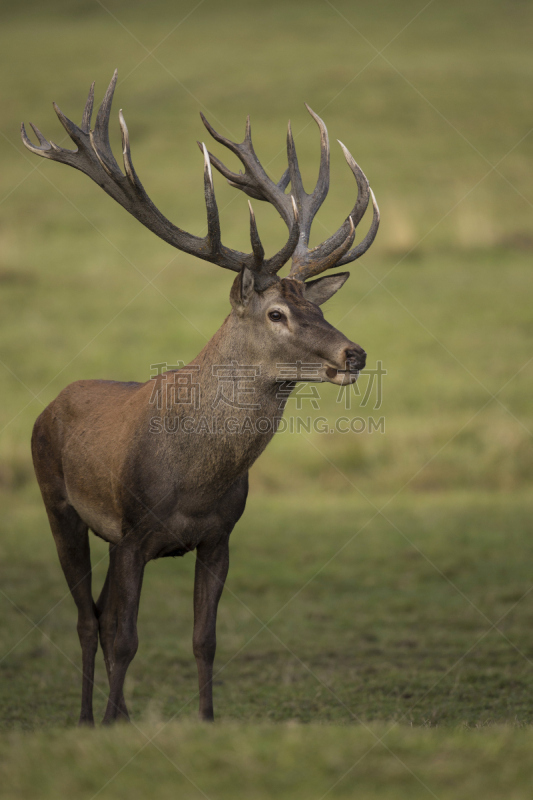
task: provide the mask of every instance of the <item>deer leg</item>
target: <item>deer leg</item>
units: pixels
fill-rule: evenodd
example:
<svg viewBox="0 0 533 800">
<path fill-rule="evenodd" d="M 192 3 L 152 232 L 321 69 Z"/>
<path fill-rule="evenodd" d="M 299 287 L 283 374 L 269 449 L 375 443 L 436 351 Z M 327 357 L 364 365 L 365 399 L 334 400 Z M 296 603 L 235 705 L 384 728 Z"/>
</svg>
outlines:
<svg viewBox="0 0 533 800">
<path fill-rule="evenodd" d="M 71 506 L 62 503 L 58 508 L 47 508 L 48 515 L 60 562 L 71 593 L 78 610 L 78 618 L 77 629 L 82 651 L 82 699 L 79 725 L 94 725 L 93 708 L 93 696 L 95 657 L 98 645 L 98 623 L 95 613 L 91 589 L 92 572 L 91 567 L 88 527 Z"/>
<path fill-rule="evenodd" d="M 117 626 L 116 614 L 109 601 L 110 589 L 110 573 L 111 569 L 109 567 L 102 590 L 95 605 L 96 609 L 96 615 L 98 619 L 100 644 L 102 648 L 108 681 L 111 687 L 111 669 L 113 654 L 113 647 Z M 118 704 L 122 717 L 128 718 L 128 714 L 123 692 Z"/>
<path fill-rule="evenodd" d="M 127 670 L 137 650 L 138 643 L 137 630 L 137 617 L 145 563 L 144 558 L 139 552 L 119 545 L 110 552 L 107 596 L 101 618 L 107 652 L 106 665 L 108 669 L 110 692 L 103 723 L 108 724 L 118 719 L 129 720 L 129 716 L 124 699 L 123 692 L 124 682 Z M 111 645 L 111 637 L 114 632 L 113 640 Z"/>
<path fill-rule="evenodd" d="M 197 665 L 199 684 L 199 716 L 201 720 L 210 721 L 214 720 L 213 709 L 212 688 L 213 666 L 216 648 L 216 621 L 218 604 L 222 593 L 229 566 L 229 536 L 225 536 L 216 546 L 198 546 L 195 570 L 193 650 Z"/>
</svg>

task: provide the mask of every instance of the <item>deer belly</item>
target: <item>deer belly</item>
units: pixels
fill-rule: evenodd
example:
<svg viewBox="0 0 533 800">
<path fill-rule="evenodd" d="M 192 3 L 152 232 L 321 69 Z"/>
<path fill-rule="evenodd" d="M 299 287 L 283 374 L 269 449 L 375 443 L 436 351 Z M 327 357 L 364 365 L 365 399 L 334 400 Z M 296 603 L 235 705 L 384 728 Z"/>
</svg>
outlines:
<svg viewBox="0 0 533 800">
<path fill-rule="evenodd" d="M 69 498 L 71 503 L 81 518 L 96 535 L 108 542 L 114 544 L 118 543 L 122 537 L 122 531 L 121 520 L 119 516 L 115 516 L 104 509 L 98 507 L 98 505 L 90 505 L 86 503 L 80 498 L 72 497 L 71 494 Z"/>
</svg>

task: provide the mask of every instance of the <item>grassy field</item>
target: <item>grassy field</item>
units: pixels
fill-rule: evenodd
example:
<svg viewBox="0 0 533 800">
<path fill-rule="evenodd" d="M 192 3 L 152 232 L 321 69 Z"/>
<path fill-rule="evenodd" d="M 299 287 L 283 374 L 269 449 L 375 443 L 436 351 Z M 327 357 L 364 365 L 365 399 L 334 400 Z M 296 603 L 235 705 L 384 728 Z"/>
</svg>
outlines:
<svg viewBox="0 0 533 800">
<path fill-rule="evenodd" d="M 5 798 L 143 798 L 148 795 L 219 798 L 530 798 L 533 701 L 533 501 L 531 301 L 533 115 L 531 109 L 533 8 L 520 2 L 376 2 L 194 3 L 55 0 L 4 9 L 1 41 L 0 204 L 0 780 Z M 207 138 L 197 112 L 201 110 L 222 133 L 240 141 L 249 112 L 258 155 L 274 178 L 283 173 L 286 122 L 291 117 L 306 186 L 312 184 L 318 167 L 317 133 L 302 104 L 306 100 L 325 120 L 331 135 L 347 145 L 370 178 L 382 211 L 382 226 L 373 249 L 351 268 L 352 278 L 325 308 L 326 317 L 369 351 L 369 367 L 384 366 L 382 403 L 321 386 L 318 410 L 307 399 L 289 401 L 288 416 L 325 417 L 328 430 L 341 415 L 367 422 L 364 433 L 280 433 L 252 470 L 249 508 L 232 536 L 231 569 L 219 616 L 214 728 L 196 725 L 196 672 L 191 650 L 193 557 L 149 564 L 141 603 L 139 652 L 129 671 L 126 688 L 134 724 L 128 729 L 77 731 L 81 663 L 74 614 L 33 475 L 28 443 L 34 418 L 68 382 L 81 378 L 148 379 L 152 364 L 191 359 L 228 313 L 229 274 L 178 253 L 146 231 L 79 173 L 34 157 L 19 143 L 18 126 L 31 120 L 50 138 L 67 146 L 50 101 L 78 122 L 92 79 L 100 99 L 115 67 L 119 68 L 115 113 L 124 108 L 136 167 L 154 202 L 177 224 L 199 235 L 204 231 L 201 158 L 195 140 Z M 354 183 L 335 143 L 330 196 L 316 220 L 312 245 L 337 228 L 353 202 Z M 219 178 L 216 187 L 226 245 L 248 250 L 246 201 Z M 254 204 L 267 252 L 279 247 L 286 233 L 274 211 Z M 106 571 L 106 547 L 96 539 L 92 548 L 97 587 Z M 98 715 L 103 714 L 107 686 L 99 653 L 95 698 Z M 368 419 L 384 419 L 384 430 L 368 432 Z M 120 153 L 117 122 L 111 140 Z"/>
</svg>

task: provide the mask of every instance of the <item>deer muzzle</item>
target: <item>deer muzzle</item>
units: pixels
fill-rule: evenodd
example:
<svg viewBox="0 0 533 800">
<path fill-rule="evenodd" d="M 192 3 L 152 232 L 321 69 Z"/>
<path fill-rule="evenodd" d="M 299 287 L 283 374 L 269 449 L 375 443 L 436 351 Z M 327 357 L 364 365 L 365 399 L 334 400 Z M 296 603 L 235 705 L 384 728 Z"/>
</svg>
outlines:
<svg viewBox="0 0 533 800">
<path fill-rule="evenodd" d="M 344 362 L 344 369 L 338 369 L 329 366 L 326 370 L 326 375 L 329 381 L 337 385 L 347 385 L 355 383 L 361 370 L 365 367 L 367 354 L 359 345 L 355 344 L 345 349 L 343 354 Z"/>
</svg>

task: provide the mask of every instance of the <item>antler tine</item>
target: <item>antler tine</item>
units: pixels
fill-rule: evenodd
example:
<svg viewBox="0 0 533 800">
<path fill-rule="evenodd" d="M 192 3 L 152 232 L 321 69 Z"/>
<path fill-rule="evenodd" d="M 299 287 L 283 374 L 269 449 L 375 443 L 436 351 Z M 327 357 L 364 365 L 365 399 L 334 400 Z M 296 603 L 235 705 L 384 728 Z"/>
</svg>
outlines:
<svg viewBox="0 0 533 800">
<path fill-rule="evenodd" d="M 302 206 L 305 206 L 306 214 L 309 218 L 309 229 L 313 219 L 328 193 L 329 187 L 329 168 L 330 158 L 328 133 L 324 121 L 305 103 L 306 109 L 319 127 L 321 151 L 319 173 L 315 188 L 311 194 L 307 194 L 303 188 L 290 122 L 288 128 L 287 145 L 290 175 L 293 188 L 301 201 Z M 293 173 L 296 181 L 292 180 Z"/>
<path fill-rule="evenodd" d="M 287 151 L 289 166 L 289 173 L 292 189 L 296 197 L 301 214 L 301 237 L 294 254 L 294 263 L 299 265 L 305 262 L 308 251 L 307 247 L 309 239 L 312 223 L 327 194 L 329 187 L 329 140 L 326 127 L 322 119 L 305 103 L 307 110 L 319 127 L 321 142 L 321 152 L 319 173 L 316 185 L 311 195 L 305 192 L 302 181 L 290 121 L 288 126 L 287 141 Z"/>
<path fill-rule="evenodd" d="M 307 196 L 304 190 L 295 147 L 290 120 L 289 119 L 287 131 L 287 150 L 289 177 L 292 189 L 296 197 L 297 202 L 301 211 L 304 206 L 304 201 Z"/>
<path fill-rule="evenodd" d="M 312 196 L 316 205 L 315 214 L 322 204 L 329 190 L 330 164 L 330 160 L 329 139 L 326 126 L 322 119 L 313 111 L 307 103 L 305 103 L 306 109 L 315 121 L 320 131 L 321 143 L 321 155 L 319 173 L 316 186 Z"/>
<path fill-rule="evenodd" d="M 285 192 L 285 190 L 289 184 L 290 182 L 290 173 L 288 167 L 283 174 L 280 180 L 277 185 L 277 187 L 282 190 L 281 191 Z"/>
<path fill-rule="evenodd" d="M 113 97 L 116 86 L 118 74 L 118 70 L 115 71 L 97 114 L 94 131 L 90 131 L 90 136 L 92 147 L 102 166 L 111 178 L 122 177 L 122 173 L 118 164 L 112 152 L 109 139 L 109 121 Z"/>
<path fill-rule="evenodd" d="M 155 215 L 164 223 L 172 225 L 152 202 L 147 194 L 145 189 L 137 174 L 132 161 L 128 127 L 125 120 L 122 109 L 119 109 L 119 122 L 122 138 L 122 149 L 124 169 L 131 189 L 134 194 L 128 193 L 133 197 L 135 197 L 140 207 L 144 206 L 148 210 Z M 151 227 L 141 219 L 140 213 L 135 213 L 131 210 L 123 203 L 119 200 L 124 207 L 144 224 L 148 227 Z M 124 184 L 124 179 L 121 173 L 121 181 L 119 185 Z M 173 242 L 168 239 L 164 239 L 172 244 Z M 103 188 L 109 193 L 108 189 L 104 186 Z M 100 158 L 98 163 L 102 164 Z M 111 195 L 116 199 L 115 195 Z"/>
<path fill-rule="evenodd" d="M 94 94 L 95 82 L 93 81 L 90 88 L 88 98 L 84 110 L 82 121 L 81 129 L 84 133 L 88 134 L 90 131 L 90 126 L 93 107 L 94 101 Z"/>
<path fill-rule="evenodd" d="M 256 190 L 249 186 L 242 186 L 238 181 L 243 179 L 243 175 L 234 173 L 230 170 L 215 156 L 209 151 L 208 152 L 211 164 L 226 178 L 229 184 L 235 188 L 242 189 L 246 194 L 254 199 L 261 200 L 265 200 L 266 198 Z M 199 147 L 203 152 L 203 143 L 197 141 Z"/>
<path fill-rule="evenodd" d="M 79 127 L 63 114 L 57 104 L 53 101 L 53 107 L 58 118 L 72 140 L 76 145 L 80 146 L 80 134 L 83 133 Z M 57 146 L 53 149 L 59 150 L 63 150 L 63 148 L 58 148 Z"/>
<path fill-rule="evenodd" d="M 125 120 L 122 109 L 119 109 L 119 124 L 121 129 L 122 139 L 122 143 L 123 161 L 126 174 L 132 186 L 137 189 L 143 188 L 134 168 L 132 163 L 128 129 Z"/>
<path fill-rule="evenodd" d="M 371 225 L 366 235 L 356 248 L 346 253 L 338 262 L 335 266 L 341 266 L 352 262 L 364 254 L 369 248 L 376 237 L 380 221 L 380 212 L 374 193 L 370 187 L 370 192 L 372 200 L 373 210 L 373 217 Z"/>
<path fill-rule="evenodd" d="M 43 151 L 47 151 L 51 148 L 50 144 L 37 127 L 30 122 L 30 124 L 41 146 L 39 147 L 35 146 L 28 137 L 25 128 L 24 123 L 21 124 L 21 133 L 22 141 L 29 150 L 40 155 L 44 155 Z"/>
<path fill-rule="evenodd" d="M 358 194 L 355 205 L 350 213 L 355 225 L 357 226 L 364 214 L 368 206 L 370 195 L 370 188 L 368 180 L 366 176 L 349 151 L 341 141 L 337 140 L 342 149 L 346 160 L 355 177 L 358 189 Z"/>
<path fill-rule="evenodd" d="M 239 157 L 239 145 L 235 143 L 218 133 L 208 121 L 202 112 L 200 112 L 200 116 L 204 125 L 212 137 L 217 141 L 222 144 L 233 152 Z"/>
<path fill-rule="evenodd" d="M 215 195 L 210 161 L 206 146 L 203 144 L 204 164 L 204 191 L 207 214 L 208 230 L 207 236 L 211 248 L 214 253 L 220 252 L 221 238 L 220 224 L 218 210 Z"/>
<path fill-rule="evenodd" d="M 240 189 L 250 197 L 254 199 L 268 202 L 268 199 L 263 192 L 256 187 L 249 183 L 247 178 L 242 173 L 235 173 L 225 166 L 215 155 L 208 151 L 211 163 L 217 170 L 221 174 L 227 179 L 228 184 L 234 188 Z M 290 182 L 289 168 L 283 174 L 278 183 L 273 185 L 283 193 Z M 198 146 L 202 151 L 202 143 L 197 141 Z"/>
<path fill-rule="evenodd" d="M 247 141 L 251 143 L 251 119 L 249 114 L 248 114 L 246 119 L 245 134 L 245 141 Z"/>
<path fill-rule="evenodd" d="M 255 259 L 257 267 L 260 267 L 264 261 L 264 250 L 258 231 L 254 212 L 250 201 L 248 200 L 250 219 L 250 238 Z"/>
</svg>

